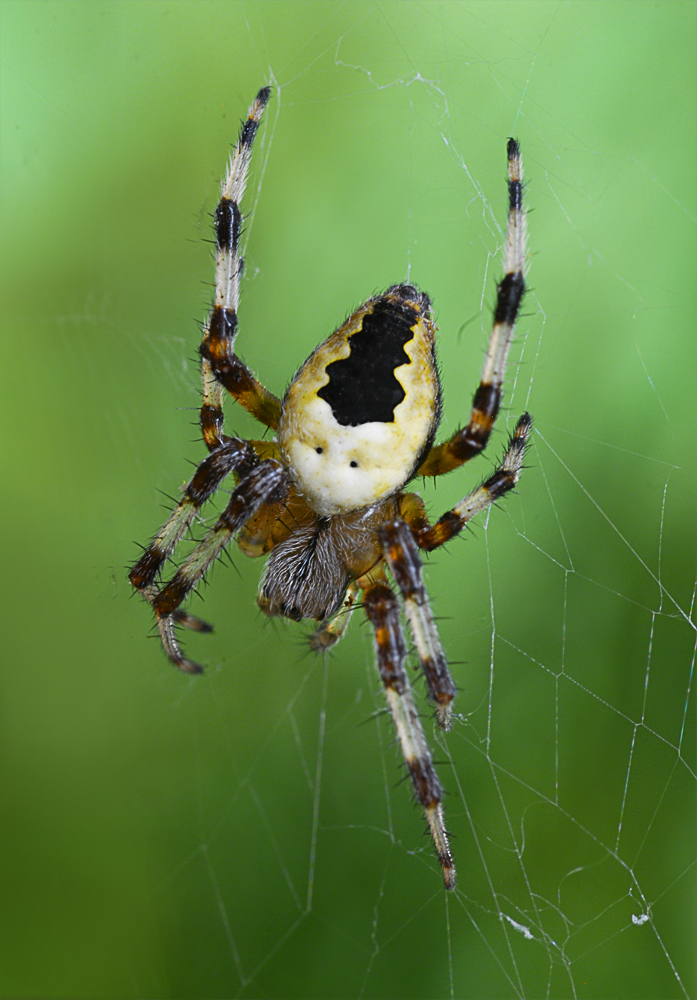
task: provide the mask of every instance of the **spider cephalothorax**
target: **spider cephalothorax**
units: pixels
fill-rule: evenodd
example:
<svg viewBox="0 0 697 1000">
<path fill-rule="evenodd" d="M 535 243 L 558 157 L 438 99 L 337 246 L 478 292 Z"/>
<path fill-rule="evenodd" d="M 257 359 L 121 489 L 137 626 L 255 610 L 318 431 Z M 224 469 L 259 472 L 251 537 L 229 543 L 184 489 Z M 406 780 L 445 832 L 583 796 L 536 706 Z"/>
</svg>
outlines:
<svg viewBox="0 0 697 1000">
<path fill-rule="evenodd" d="M 216 296 L 201 345 L 203 398 L 199 421 L 209 454 L 198 467 L 177 507 L 129 574 L 132 584 L 151 603 L 167 657 L 181 670 L 196 674 L 202 669 L 183 655 L 175 634 L 177 624 L 204 631 L 210 627 L 181 608 L 182 602 L 233 537 L 247 556 L 269 555 L 257 600 L 266 614 L 321 623 L 312 637 L 312 648 L 325 651 L 342 636 L 358 596 L 375 631 L 378 668 L 416 796 L 424 809 L 448 890 L 455 887 L 455 870 L 444 823 L 441 789 L 411 693 L 405 666 L 407 651 L 400 622 L 400 605 L 387 579 L 390 574 L 399 591 L 438 726 L 449 730 L 455 692 L 423 585 L 419 550 L 434 550 L 462 530 L 471 518 L 509 491 L 518 480 L 532 419 L 525 413 L 518 421 L 502 461 L 490 477 L 432 525 L 419 496 L 403 489 L 414 476 L 437 476 L 453 470 L 484 451 L 499 409 L 507 355 L 524 290 L 525 234 L 521 159 L 517 142 L 508 140 L 509 202 L 505 277 L 500 281 L 490 343 L 468 424 L 437 447 L 433 443 L 442 410 L 429 297 L 410 284 L 396 285 L 361 305 L 300 367 L 281 401 L 266 390 L 234 353 L 242 260 L 239 251 L 242 220 L 240 202 L 245 188 L 253 141 L 271 90 L 260 90 L 239 133 L 215 215 L 216 257 Z M 203 505 L 231 473 L 238 482 L 222 515 L 163 587 L 159 573 Z M 272 442 L 242 440 L 224 435 L 222 406 L 224 389 L 277 435 Z"/>
</svg>

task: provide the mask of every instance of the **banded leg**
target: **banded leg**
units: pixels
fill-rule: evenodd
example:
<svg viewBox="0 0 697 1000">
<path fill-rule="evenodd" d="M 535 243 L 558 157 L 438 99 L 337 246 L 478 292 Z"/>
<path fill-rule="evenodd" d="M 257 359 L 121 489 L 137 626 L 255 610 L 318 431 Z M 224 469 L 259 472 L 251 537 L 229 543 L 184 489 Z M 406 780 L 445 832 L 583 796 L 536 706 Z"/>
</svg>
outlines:
<svg viewBox="0 0 697 1000">
<path fill-rule="evenodd" d="M 228 166 L 214 220 L 216 244 L 216 287 L 214 307 L 209 317 L 200 351 L 203 389 L 203 402 L 200 412 L 200 421 L 204 440 L 210 451 L 219 446 L 223 439 L 223 386 L 248 410 L 269 427 L 276 429 L 280 415 L 280 401 L 263 387 L 249 370 L 234 354 L 234 343 L 237 331 L 240 282 L 244 263 L 239 251 L 243 217 L 239 206 L 246 186 L 253 144 L 262 114 L 269 100 L 270 88 L 266 87 L 260 90 L 250 108 Z"/>
<path fill-rule="evenodd" d="M 405 612 L 410 624 L 413 639 L 426 680 L 430 699 L 436 704 L 436 719 L 441 729 L 448 731 L 451 727 L 451 705 L 456 693 L 456 689 L 447 665 L 422 579 L 422 568 L 417 544 L 407 524 L 403 521 L 395 521 L 383 526 L 379 533 L 386 561 L 403 597 Z"/>
<path fill-rule="evenodd" d="M 234 470 L 244 475 L 257 463 L 257 457 L 251 445 L 240 439 L 228 439 L 207 457 L 199 466 L 185 489 L 183 497 L 162 528 L 129 573 L 130 582 L 136 589 L 147 597 L 163 566 L 195 518 L 202 505 L 216 492 L 225 478 Z"/>
<path fill-rule="evenodd" d="M 493 328 L 479 386 L 474 396 L 469 424 L 457 432 L 447 441 L 433 447 L 418 470 L 418 476 L 437 476 L 451 471 L 482 452 L 488 441 L 500 407 L 504 374 L 517 316 L 525 290 L 526 213 L 523 204 L 523 169 L 518 142 L 511 138 L 507 144 L 509 209 L 506 243 L 505 274 L 498 286 Z"/>
<path fill-rule="evenodd" d="M 271 503 L 281 499 L 287 489 L 286 475 L 281 465 L 273 460 L 266 460 L 254 467 L 233 492 L 227 506 L 214 526 L 190 554 L 167 585 L 154 597 L 153 604 L 156 614 L 160 617 L 173 615 L 191 590 L 203 576 L 244 523 L 265 503 Z"/>
<path fill-rule="evenodd" d="M 233 493 L 225 510 L 214 527 L 196 547 L 166 587 L 160 592 L 153 583 L 146 589 L 145 596 L 153 604 L 157 626 L 165 653 L 171 662 L 185 673 L 202 673 L 202 667 L 184 656 L 175 633 L 175 625 L 180 624 L 199 630 L 210 631 L 210 627 L 178 607 L 182 601 L 245 521 L 266 502 L 273 502 L 283 494 L 286 488 L 285 475 L 279 463 L 269 460 L 260 463 L 252 468 Z"/>
<path fill-rule="evenodd" d="M 520 417 L 501 463 L 489 478 L 446 513 L 433 526 L 429 523 L 422 504 L 413 503 L 414 494 L 406 494 L 400 505 L 400 514 L 408 524 L 419 548 L 430 551 L 442 545 L 459 533 L 470 520 L 513 489 L 519 478 L 526 446 L 532 426 L 532 417 L 527 413 Z"/>
<path fill-rule="evenodd" d="M 456 874 L 444 820 L 441 785 L 435 771 L 430 753 L 413 700 L 405 668 L 406 648 L 399 621 L 399 606 L 394 594 L 386 582 L 376 581 L 368 584 L 363 591 L 364 607 L 375 631 L 378 668 L 403 754 L 411 776 L 415 794 L 425 812 L 437 856 L 442 868 L 445 887 L 450 891 L 456 887 Z"/>
</svg>

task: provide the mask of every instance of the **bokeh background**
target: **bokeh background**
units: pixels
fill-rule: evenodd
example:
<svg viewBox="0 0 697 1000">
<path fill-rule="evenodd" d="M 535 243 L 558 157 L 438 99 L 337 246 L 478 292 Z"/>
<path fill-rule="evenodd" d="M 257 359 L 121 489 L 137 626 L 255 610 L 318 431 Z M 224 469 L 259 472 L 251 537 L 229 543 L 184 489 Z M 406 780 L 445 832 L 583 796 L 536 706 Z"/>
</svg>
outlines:
<svg viewBox="0 0 697 1000">
<path fill-rule="evenodd" d="M 662 998 L 695 995 L 694 589 L 695 585 L 695 5 L 682 2 L 80 2 L 6 2 L 2 6 L 2 496 L 3 728 L 1 993 L 37 997 L 517 997 Z M 458 893 L 447 898 L 403 776 L 373 667 L 370 635 L 359 616 L 328 662 L 309 656 L 302 627 L 262 621 L 254 602 L 261 565 L 239 555 L 217 568 L 193 609 L 215 623 L 215 634 L 189 638 L 191 654 L 209 665 L 203 678 L 178 676 L 149 635 L 149 610 L 129 594 L 126 569 L 203 452 L 196 432 L 198 330 L 211 296 L 210 218 L 226 156 L 254 92 L 270 79 L 275 91 L 258 143 L 246 204 L 249 240 L 238 349 L 277 394 L 310 350 L 368 295 L 410 274 L 436 301 L 448 431 L 464 419 L 477 381 L 501 261 L 506 137 L 520 137 L 529 184 L 530 284 L 493 455 L 500 453 L 507 423 L 529 407 L 538 430 L 518 495 L 429 563 L 426 577 L 460 692 L 458 725 L 436 748 L 460 876 Z M 487 472 L 492 458 L 421 490 L 436 516 Z M 228 429 L 256 436 L 254 422 L 228 404 Z"/>
</svg>

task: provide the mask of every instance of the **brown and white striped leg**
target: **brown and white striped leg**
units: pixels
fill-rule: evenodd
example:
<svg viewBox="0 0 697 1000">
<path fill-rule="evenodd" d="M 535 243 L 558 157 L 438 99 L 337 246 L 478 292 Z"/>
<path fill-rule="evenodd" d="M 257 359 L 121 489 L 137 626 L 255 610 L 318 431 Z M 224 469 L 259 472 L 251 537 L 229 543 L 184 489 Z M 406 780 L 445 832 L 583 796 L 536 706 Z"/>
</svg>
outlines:
<svg viewBox="0 0 697 1000">
<path fill-rule="evenodd" d="M 474 396 L 469 424 L 457 432 L 447 441 L 433 447 L 418 470 L 418 476 L 437 476 L 451 471 L 482 452 L 488 441 L 500 407 L 504 374 L 515 325 L 525 290 L 524 274 L 526 259 L 526 215 L 523 203 L 523 168 L 518 142 L 511 138 L 507 144 L 509 210 L 507 228 L 505 264 L 505 274 L 497 289 L 497 297 L 492 332 L 479 386 Z"/>
<path fill-rule="evenodd" d="M 310 648 L 316 652 L 323 652 L 334 646 L 344 635 L 354 609 L 359 591 L 357 582 L 352 582 L 348 587 L 340 610 L 310 636 Z"/>
<path fill-rule="evenodd" d="M 406 648 L 399 621 L 399 605 L 390 587 L 383 581 L 370 581 L 363 590 L 364 607 L 375 631 L 378 668 L 403 754 L 412 779 L 415 794 L 425 812 L 437 856 L 442 868 L 445 887 L 450 891 L 456 887 L 456 874 L 444 820 L 442 801 L 442 789 L 434 768 L 431 756 L 412 696 L 405 667 Z"/>
<path fill-rule="evenodd" d="M 183 497 L 162 528 L 129 573 L 130 583 L 152 604 L 158 592 L 157 579 L 164 565 L 192 523 L 201 507 L 217 490 L 226 477 L 234 470 L 245 475 L 257 464 L 258 458 L 252 446 L 240 439 L 228 438 L 200 464 L 186 488 Z M 195 616 L 183 611 L 177 611 L 167 618 L 156 614 L 156 622 L 166 655 L 182 669 L 191 672 L 197 672 L 196 665 L 183 656 L 176 640 L 175 625 L 181 625 L 197 631 L 211 631 L 210 626 Z"/>
<path fill-rule="evenodd" d="M 158 619 L 174 616 L 182 602 L 242 526 L 263 504 L 275 502 L 283 498 L 288 489 L 286 475 L 281 465 L 272 459 L 259 463 L 245 476 L 232 494 L 228 504 L 215 525 L 190 554 L 167 585 L 155 596 L 152 602 Z"/>
<path fill-rule="evenodd" d="M 251 445 L 240 439 L 232 438 L 213 451 L 198 467 L 184 491 L 184 496 L 161 529 L 129 573 L 130 582 L 142 594 L 154 583 L 166 561 L 170 556 L 203 505 L 217 490 L 226 477 L 234 470 L 245 476 L 259 460 Z"/>
<path fill-rule="evenodd" d="M 519 478 L 526 446 L 532 426 L 532 417 L 527 413 L 519 418 L 514 432 L 510 439 L 502 462 L 489 478 L 446 513 L 433 526 L 429 523 L 422 505 L 413 503 L 413 494 L 406 494 L 400 506 L 400 513 L 408 524 L 420 549 L 430 551 L 442 545 L 459 533 L 470 520 L 513 489 Z"/>
<path fill-rule="evenodd" d="M 214 227 L 216 243 L 216 280 L 215 303 L 209 318 L 200 350 L 203 397 L 200 419 L 204 440 L 211 451 L 223 441 L 223 387 L 229 391 L 247 410 L 269 427 L 276 429 L 280 415 L 280 401 L 263 387 L 251 372 L 234 354 L 234 344 L 237 331 L 240 284 L 244 263 L 239 251 L 243 219 L 240 204 L 246 185 L 253 144 L 262 114 L 270 97 L 270 87 L 264 87 L 259 91 L 243 124 L 222 185 L 221 198 L 214 215 Z"/>
<path fill-rule="evenodd" d="M 282 498 L 288 489 L 284 470 L 277 461 L 267 460 L 256 465 L 240 483 L 231 496 L 227 506 L 215 525 L 191 553 L 171 580 L 160 592 L 147 594 L 155 610 L 156 622 L 165 653 L 172 663 L 185 673 L 201 673 L 203 668 L 183 655 L 175 634 L 175 624 L 182 624 L 195 628 L 203 624 L 200 620 L 180 610 L 179 606 L 236 533 L 249 518 L 266 503 L 273 503 Z"/>
<path fill-rule="evenodd" d="M 426 680 L 430 698 L 436 706 L 436 719 L 441 729 L 448 731 L 451 727 L 452 702 L 457 692 L 447 665 L 422 579 L 422 567 L 417 544 L 408 525 L 403 521 L 394 521 L 383 526 L 379 533 L 385 559 L 402 595 L 406 615 L 409 621 L 413 639 Z"/>
<path fill-rule="evenodd" d="M 185 496 L 129 575 L 132 583 L 154 607 L 156 623 L 165 653 L 172 663 L 186 673 L 201 673 L 203 668 L 184 656 L 176 637 L 175 628 L 179 624 L 198 631 L 211 631 L 211 627 L 195 616 L 178 608 L 180 603 L 239 528 L 266 502 L 273 502 L 283 495 L 285 488 L 285 475 L 279 463 L 270 460 L 256 464 L 258 460 L 250 446 L 245 442 L 233 439 L 204 460 L 188 487 Z M 214 527 L 193 551 L 169 584 L 160 592 L 155 580 L 161 567 L 192 520 L 201 504 L 212 494 L 224 477 L 234 469 L 248 471 L 241 483 L 233 493 L 225 510 Z"/>
</svg>

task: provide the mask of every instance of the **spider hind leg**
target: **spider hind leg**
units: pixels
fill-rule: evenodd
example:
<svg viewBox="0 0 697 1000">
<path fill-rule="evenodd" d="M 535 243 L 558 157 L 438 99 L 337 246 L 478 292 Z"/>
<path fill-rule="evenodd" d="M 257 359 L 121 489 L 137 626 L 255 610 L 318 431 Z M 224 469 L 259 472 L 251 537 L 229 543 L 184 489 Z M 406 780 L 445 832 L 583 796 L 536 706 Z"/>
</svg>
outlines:
<svg viewBox="0 0 697 1000">
<path fill-rule="evenodd" d="M 442 801 L 442 790 L 414 702 L 405 668 L 406 648 L 399 621 L 399 605 L 391 588 L 382 579 L 366 583 L 363 592 L 364 607 L 375 632 L 378 669 L 396 729 L 401 749 L 411 777 L 415 795 L 424 810 L 438 859 L 442 868 L 445 888 L 452 891 L 456 885 L 456 873 L 444 820 Z"/>
<path fill-rule="evenodd" d="M 441 645 L 422 578 L 422 567 L 417 545 L 407 524 L 399 520 L 384 525 L 380 531 L 380 538 L 387 563 L 403 598 L 405 611 L 427 685 L 429 697 L 436 706 L 436 719 L 440 728 L 447 731 L 451 728 L 451 707 L 456 691 Z"/>
</svg>

